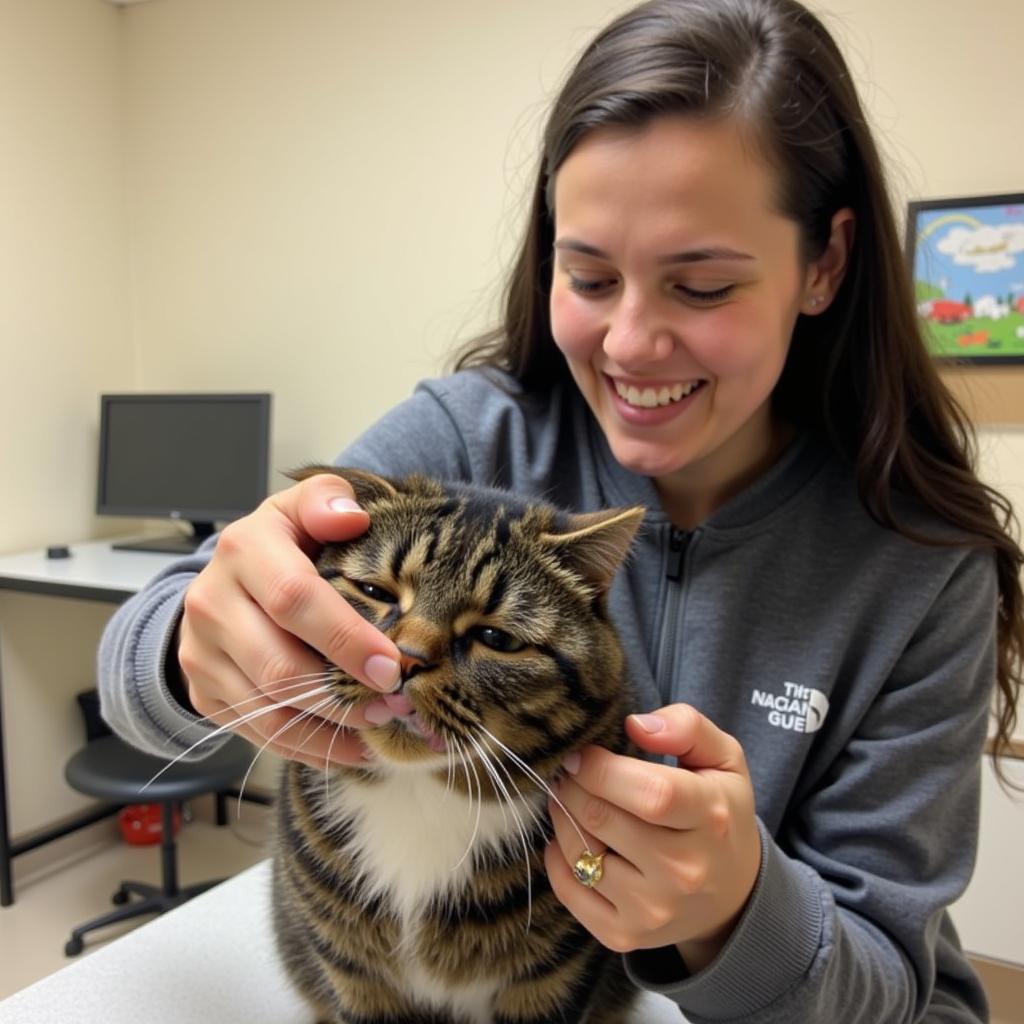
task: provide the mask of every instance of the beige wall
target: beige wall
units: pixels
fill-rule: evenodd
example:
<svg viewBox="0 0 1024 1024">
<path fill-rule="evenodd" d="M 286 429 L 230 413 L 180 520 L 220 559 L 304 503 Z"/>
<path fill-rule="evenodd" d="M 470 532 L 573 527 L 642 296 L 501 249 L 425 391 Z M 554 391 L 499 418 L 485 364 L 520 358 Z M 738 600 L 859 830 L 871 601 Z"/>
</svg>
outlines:
<svg viewBox="0 0 1024 1024">
<path fill-rule="evenodd" d="M 4 497 L 0 526 L 0 552 L 83 537 L 96 528 L 92 513 L 97 392 L 132 385 L 136 375 L 128 330 L 123 97 L 123 38 L 117 9 L 93 0 L 0 0 L 0 352 L 0 475 Z"/>
<path fill-rule="evenodd" d="M 98 0 L 0 0 L 0 440 L 0 554 L 94 534 L 95 428 L 99 391 L 132 387 L 137 376 L 128 327 L 122 21 L 116 9 Z M 15 831 L 26 830 L 84 802 L 70 793 L 62 778 L 63 759 L 80 741 L 81 731 L 72 694 L 93 684 L 92 649 L 110 609 L 100 605 L 0 593 L 0 638 L 12 821 Z"/>
<path fill-rule="evenodd" d="M 357 3 L 328 0 L 157 0 L 128 12 L 126 37 L 134 292 L 133 329 L 140 361 L 140 384 L 164 387 L 263 387 L 275 390 L 275 468 L 334 456 L 350 438 L 408 392 L 418 378 L 438 371 L 452 339 L 487 321 L 499 259 L 518 229 L 512 208 L 528 174 L 541 101 L 570 53 L 609 9 L 608 2 L 529 0 L 512 5 L 465 0 Z"/>
<path fill-rule="evenodd" d="M 120 10 L 100 0 L 0 0 L 0 320 L 4 361 L 0 384 L 4 513 L 0 520 L 0 553 L 117 529 L 121 524 L 92 516 L 97 393 L 117 389 L 267 389 L 275 392 L 274 468 L 328 458 L 422 377 L 439 371 L 452 340 L 490 322 L 500 267 L 518 232 L 517 206 L 531 173 L 542 109 L 571 55 L 609 14 L 628 5 L 607 0 L 376 0 L 149 0 Z M 1019 76 L 1024 6 L 1017 0 L 938 5 L 931 0 L 839 0 L 818 5 L 845 46 L 889 155 L 899 197 L 1024 191 L 1024 145 Z M 51 603 L 8 595 L 0 603 L 9 729 L 21 731 L 12 787 L 15 830 L 28 829 L 63 807 L 59 773 L 74 715 L 56 678 L 68 670 L 21 654 L 55 643 Z M 985 470 L 1024 510 L 1024 433 L 991 427 L 984 432 Z M 88 682 L 92 642 L 104 615 L 61 601 L 56 640 L 77 651 L 82 681 Z"/>
</svg>

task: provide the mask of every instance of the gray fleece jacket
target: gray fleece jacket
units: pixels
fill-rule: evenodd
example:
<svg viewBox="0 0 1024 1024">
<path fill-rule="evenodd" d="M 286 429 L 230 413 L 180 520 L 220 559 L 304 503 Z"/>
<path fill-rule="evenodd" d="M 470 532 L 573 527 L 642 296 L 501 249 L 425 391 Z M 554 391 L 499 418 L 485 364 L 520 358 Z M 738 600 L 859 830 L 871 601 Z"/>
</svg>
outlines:
<svg viewBox="0 0 1024 1024">
<path fill-rule="evenodd" d="M 729 943 L 711 965 L 689 977 L 673 950 L 640 951 L 625 957 L 637 983 L 674 999 L 693 1023 L 740 1022 L 747 1024 L 900 1024 L 904 1022 L 974 1022 L 988 1019 L 984 995 L 963 955 L 946 909 L 964 891 L 973 868 L 978 824 L 980 761 L 995 670 L 996 578 L 992 554 L 964 547 L 920 545 L 874 523 L 859 502 L 850 470 L 819 439 L 801 436 L 766 474 L 689 534 L 675 529 L 662 511 L 653 483 L 620 467 L 574 387 L 526 397 L 511 379 L 470 371 L 427 383 L 347 448 L 337 462 L 396 476 L 413 472 L 504 487 L 579 511 L 641 503 L 649 509 L 634 552 L 613 586 L 609 606 L 623 638 L 641 711 L 678 701 L 689 702 L 741 742 L 750 766 L 762 832 L 762 862 L 755 890 Z M 172 701 L 162 667 L 186 586 L 210 557 L 212 543 L 163 574 L 117 612 L 103 636 L 99 674 L 104 714 L 117 731 L 143 748 L 165 754 L 180 752 L 212 730 Z M 908 505 L 902 511 L 908 522 L 936 534 L 944 527 Z"/>
</svg>

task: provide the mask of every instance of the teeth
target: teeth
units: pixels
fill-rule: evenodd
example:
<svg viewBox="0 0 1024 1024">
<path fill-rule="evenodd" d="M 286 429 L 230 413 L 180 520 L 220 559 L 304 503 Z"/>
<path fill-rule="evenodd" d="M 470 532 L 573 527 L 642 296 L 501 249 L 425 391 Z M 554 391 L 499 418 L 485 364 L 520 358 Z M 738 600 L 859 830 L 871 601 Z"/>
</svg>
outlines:
<svg viewBox="0 0 1024 1024">
<path fill-rule="evenodd" d="M 431 749 L 437 752 L 444 752 L 447 748 L 444 740 L 429 727 L 417 713 L 413 714 L 404 720 L 407 727 L 427 742 Z"/>
<path fill-rule="evenodd" d="M 651 387 L 646 387 L 642 389 L 615 381 L 615 388 L 618 395 L 631 405 L 643 408 L 651 408 L 662 407 L 678 401 L 692 393 L 700 385 L 701 381 L 692 381 L 685 384 L 677 383 L 670 386 L 665 385 L 658 389 Z"/>
</svg>

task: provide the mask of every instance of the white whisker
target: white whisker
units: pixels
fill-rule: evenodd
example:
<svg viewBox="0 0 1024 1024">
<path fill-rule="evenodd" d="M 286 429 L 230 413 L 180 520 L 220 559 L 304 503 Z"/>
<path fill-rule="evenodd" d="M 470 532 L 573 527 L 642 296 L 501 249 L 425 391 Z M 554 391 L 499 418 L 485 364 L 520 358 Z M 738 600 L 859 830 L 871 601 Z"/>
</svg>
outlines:
<svg viewBox="0 0 1024 1024">
<path fill-rule="evenodd" d="M 512 775 L 501 759 L 488 750 L 488 755 L 504 774 L 509 784 L 515 791 L 525 809 L 530 816 L 534 825 L 543 837 L 547 837 L 547 831 L 544 820 L 533 806 L 525 797 Z M 526 930 L 528 931 L 532 922 L 532 878 L 530 873 L 529 854 L 526 854 L 528 897 L 528 912 Z M 526 847 L 526 835 L 523 821 L 515 811 L 520 833 Z"/>
<path fill-rule="evenodd" d="M 523 849 L 526 872 L 528 909 L 526 928 L 528 932 L 532 922 L 532 875 L 530 861 L 530 846 L 523 821 L 516 808 L 515 803 L 505 786 L 496 770 L 491 763 L 491 759 L 487 752 L 474 737 L 468 736 L 469 741 L 477 752 L 484 766 L 498 790 L 499 799 L 503 795 L 514 818 L 521 845 Z"/>
<path fill-rule="evenodd" d="M 320 712 L 326 710 L 340 700 L 339 695 L 333 694 L 308 709 L 302 709 L 302 714 L 295 719 L 293 724 L 298 724 L 305 716 L 307 728 L 299 738 L 299 742 L 294 745 L 296 749 L 302 748 L 310 737 L 326 725 L 326 721 Z M 313 726 L 311 732 L 309 726 Z"/>
<path fill-rule="evenodd" d="M 328 746 L 324 764 L 324 777 L 325 799 L 329 799 L 330 779 L 329 769 L 331 764 L 331 756 L 334 745 L 339 735 L 344 730 L 344 724 L 354 706 L 353 704 L 349 704 L 341 718 L 336 724 L 332 737 Z M 344 700 L 339 697 L 339 704 Z"/>
<path fill-rule="evenodd" d="M 472 833 L 466 849 L 455 865 L 451 868 L 452 872 L 456 871 L 473 851 L 480 826 L 482 809 L 482 791 L 480 779 L 475 767 L 467 756 L 464 746 L 456 740 L 458 750 L 458 754 L 464 770 L 469 792 L 469 810 L 472 812 L 474 791 L 469 772 L 471 768 L 477 785 L 476 816 Z"/>
<path fill-rule="evenodd" d="M 154 782 L 173 766 L 204 744 L 236 730 L 238 725 L 245 724 L 265 715 L 281 710 L 278 704 L 271 704 L 265 707 L 261 707 L 245 714 L 228 724 L 221 725 L 208 735 L 201 738 L 171 760 L 150 778 L 140 789 L 140 793 L 144 791 Z M 330 691 L 328 686 L 321 686 L 310 692 L 307 696 L 316 696 Z M 288 722 L 288 726 L 293 724 L 294 720 Z M 305 713 L 298 717 L 304 717 Z"/>
<path fill-rule="evenodd" d="M 501 781 L 496 772 L 486 751 L 482 749 L 478 741 L 471 736 L 466 737 L 476 751 L 482 766 L 491 780 L 497 803 L 502 814 L 504 827 L 508 828 L 508 817 L 506 813 L 506 804 L 501 798 L 503 791 L 510 802 L 507 791 L 503 789 Z"/>
<path fill-rule="evenodd" d="M 320 685 L 331 680 L 333 674 L 325 670 L 317 673 L 310 673 L 298 676 L 284 678 L 276 681 L 273 685 L 266 688 L 258 688 L 254 694 L 233 704 L 225 706 L 229 709 L 234 709 L 252 701 L 258 700 L 262 697 L 276 697 L 281 694 L 307 686 L 315 684 Z"/>
<path fill-rule="evenodd" d="M 500 740 L 481 725 L 479 729 L 508 755 L 510 759 L 546 793 L 550 796 L 555 803 L 563 812 L 579 836 L 587 855 L 592 853 L 582 831 L 568 810 L 554 792 L 548 783 L 531 767 Z"/>
<path fill-rule="evenodd" d="M 309 686 L 321 687 L 331 680 L 331 673 L 327 672 L 308 673 L 303 676 L 288 677 L 278 682 L 287 684 L 280 686 L 276 685 L 272 688 L 258 690 L 252 695 L 234 703 L 225 705 L 218 711 L 218 715 L 226 710 L 235 710 L 249 703 L 269 698 L 274 698 L 283 693 Z M 191 723 L 178 730 L 168 738 L 172 740 L 191 727 Z M 208 722 L 212 720 L 210 716 L 201 716 L 199 722 Z M 296 679 L 302 680 L 299 682 L 290 681 Z"/>
<path fill-rule="evenodd" d="M 547 832 L 544 818 L 540 815 L 531 802 L 528 801 L 499 755 L 492 751 L 483 740 L 482 744 L 487 751 L 488 755 L 502 772 L 510 785 L 515 791 L 526 810 L 529 814 L 535 826 L 539 828 L 546 838 Z"/>
<path fill-rule="evenodd" d="M 252 759 L 240 785 L 240 796 L 238 804 L 240 814 L 241 796 L 244 791 L 250 776 L 259 757 L 274 741 L 278 737 L 289 728 L 298 724 L 305 718 L 314 718 L 321 709 L 327 707 L 338 698 L 332 694 L 317 703 L 314 707 L 304 711 L 298 716 L 288 722 L 269 737 L 257 751 Z M 300 747 L 307 737 L 303 736 L 300 740 Z"/>
<path fill-rule="evenodd" d="M 447 776 L 445 790 L 445 799 L 451 794 L 454 783 L 454 772 L 455 766 L 451 743 L 448 740 L 445 744 L 447 759 Z"/>
</svg>

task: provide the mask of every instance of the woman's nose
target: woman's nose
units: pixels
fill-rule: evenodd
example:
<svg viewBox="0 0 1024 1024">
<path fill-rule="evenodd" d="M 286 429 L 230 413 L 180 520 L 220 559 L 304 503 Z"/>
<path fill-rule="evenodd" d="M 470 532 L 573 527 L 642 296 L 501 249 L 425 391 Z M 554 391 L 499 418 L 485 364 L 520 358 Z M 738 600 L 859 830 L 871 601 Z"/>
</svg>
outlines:
<svg viewBox="0 0 1024 1024">
<path fill-rule="evenodd" d="M 617 365 L 624 369 L 639 368 L 662 361 L 670 356 L 674 348 L 673 332 L 656 304 L 649 299 L 638 295 L 625 293 L 612 311 L 603 346 L 606 355 Z"/>
</svg>

